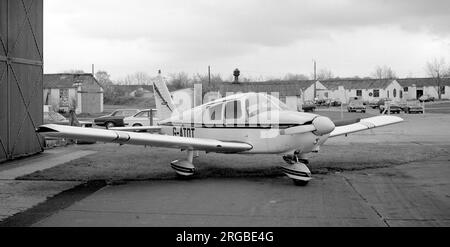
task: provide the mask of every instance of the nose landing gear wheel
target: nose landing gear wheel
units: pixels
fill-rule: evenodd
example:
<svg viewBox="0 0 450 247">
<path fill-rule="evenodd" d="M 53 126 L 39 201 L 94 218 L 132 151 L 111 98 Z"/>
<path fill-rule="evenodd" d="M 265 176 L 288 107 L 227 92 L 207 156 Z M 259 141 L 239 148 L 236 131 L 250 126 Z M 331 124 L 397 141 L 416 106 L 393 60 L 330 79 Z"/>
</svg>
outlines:
<svg viewBox="0 0 450 247">
<path fill-rule="evenodd" d="M 281 166 L 280 168 L 288 177 L 292 179 L 295 185 L 304 186 L 311 180 L 311 173 L 307 166 L 308 162 L 306 159 L 301 159 L 296 155 L 287 155 L 282 158 L 286 161 L 287 165 Z"/>
</svg>

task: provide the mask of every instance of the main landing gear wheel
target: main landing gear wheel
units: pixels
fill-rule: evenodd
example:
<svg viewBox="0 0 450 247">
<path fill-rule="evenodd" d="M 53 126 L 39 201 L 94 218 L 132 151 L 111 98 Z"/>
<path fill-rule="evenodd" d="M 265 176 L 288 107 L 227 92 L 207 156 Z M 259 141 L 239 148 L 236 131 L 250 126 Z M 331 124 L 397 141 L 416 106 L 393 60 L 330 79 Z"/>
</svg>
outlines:
<svg viewBox="0 0 450 247">
<path fill-rule="evenodd" d="M 283 173 L 285 173 L 288 177 L 292 179 L 295 185 L 304 186 L 308 184 L 308 183 L 311 179 L 311 173 L 307 166 L 308 162 L 308 160 L 300 158 L 298 154 L 290 155 L 283 156 L 283 160 L 288 164 L 280 167 Z"/>
<path fill-rule="evenodd" d="M 188 150 L 187 153 L 187 160 L 175 160 L 171 162 L 171 166 L 179 176 L 185 178 L 190 177 L 194 175 L 195 169 L 193 162 L 194 151 L 192 150 Z"/>
</svg>

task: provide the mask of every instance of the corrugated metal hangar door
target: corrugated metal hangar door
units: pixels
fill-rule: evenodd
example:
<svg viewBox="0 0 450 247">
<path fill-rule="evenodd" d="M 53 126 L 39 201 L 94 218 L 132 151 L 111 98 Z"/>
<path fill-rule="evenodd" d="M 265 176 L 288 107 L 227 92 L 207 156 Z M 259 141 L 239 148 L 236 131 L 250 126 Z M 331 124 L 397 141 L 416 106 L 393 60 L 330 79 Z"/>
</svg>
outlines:
<svg viewBox="0 0 450 247">
<path fill-rule="evenodd" d="M 34 129 L 42 123 L 43 103 L 42 99 L 43 63 L 43 0 L 0 0 L 0 162 L 6 160 L 43 151 L 43 139 L 35 133 Z"/>
</svg>

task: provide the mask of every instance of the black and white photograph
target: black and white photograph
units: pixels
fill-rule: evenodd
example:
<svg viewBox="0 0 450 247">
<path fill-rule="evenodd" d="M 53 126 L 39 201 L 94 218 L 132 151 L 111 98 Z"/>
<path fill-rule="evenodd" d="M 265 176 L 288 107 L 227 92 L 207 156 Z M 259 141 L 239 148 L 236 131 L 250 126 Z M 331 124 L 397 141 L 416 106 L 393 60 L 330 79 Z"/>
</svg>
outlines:
<svg viewBox="0 0 450 247">
<path fill-rule="evenodd" d="M 0 0 L 0 228 L 22 227 L 140 227 L 173 229 L 168 242 L 183 246 L 267 246 L 285 246 L 274 228 L 450 227 L 450 0 L 244 0 L 127 0 Z"/>
</svg>

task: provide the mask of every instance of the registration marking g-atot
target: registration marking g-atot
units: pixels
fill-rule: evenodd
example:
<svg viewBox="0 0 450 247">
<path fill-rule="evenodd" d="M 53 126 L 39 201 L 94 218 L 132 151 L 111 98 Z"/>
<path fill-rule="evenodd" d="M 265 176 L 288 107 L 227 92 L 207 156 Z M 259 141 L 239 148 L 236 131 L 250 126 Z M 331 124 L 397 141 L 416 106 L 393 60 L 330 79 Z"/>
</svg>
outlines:
<svg viewBox="0 0 450 247">
<path fill-rule="evenodd" d="M 179 127 L 173 127 L 173 136 L 188 137 L 194 138 L 195 136 L 195 128 L 193 127 L 185 127 L 181 126 Z"/>
</svg>

